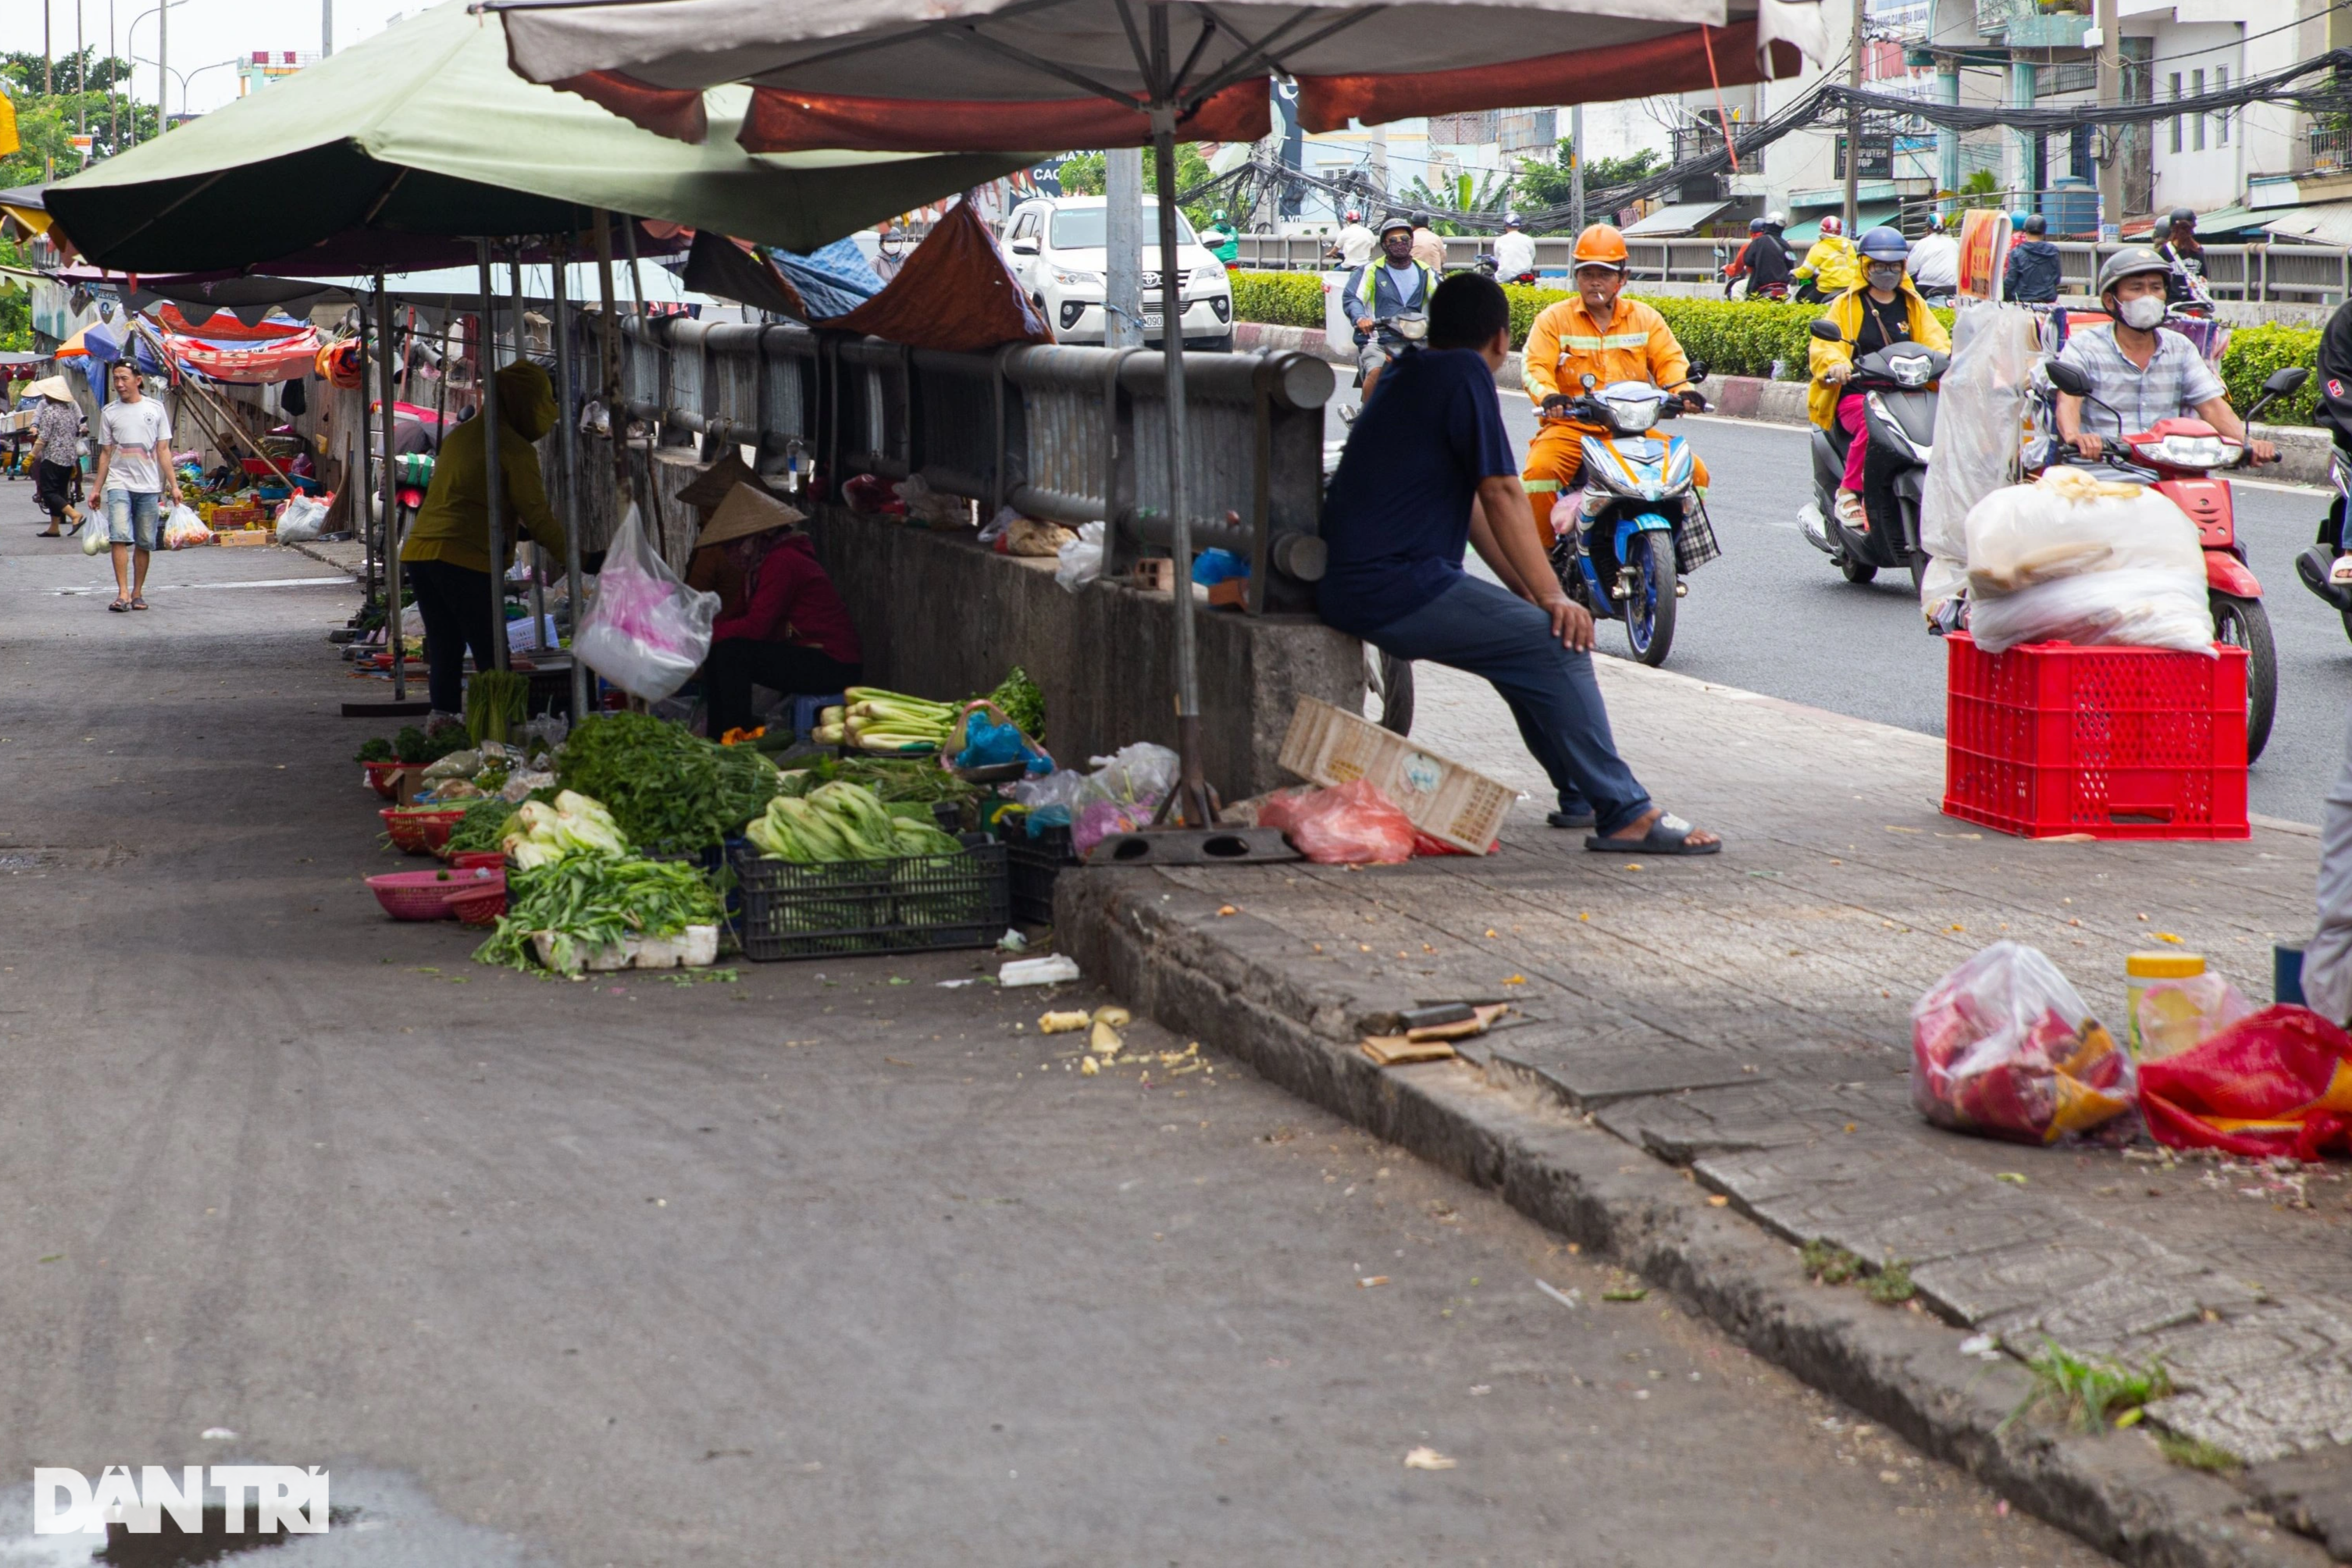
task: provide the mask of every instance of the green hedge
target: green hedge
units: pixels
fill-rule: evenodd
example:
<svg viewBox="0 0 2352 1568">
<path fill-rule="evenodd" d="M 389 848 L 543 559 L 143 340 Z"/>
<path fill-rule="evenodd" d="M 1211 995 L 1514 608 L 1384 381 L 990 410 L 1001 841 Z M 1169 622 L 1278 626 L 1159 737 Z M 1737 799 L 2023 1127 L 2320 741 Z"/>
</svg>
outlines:
<svg viewBox="0 0 2352 1568">
<path fill-rule="evenodd" d="M 1233 290 L 1234 313 L 1237 320 L 1287 326 L 1319 328 L 1325 324 L 1322 280 L 1318 273 L 1300 271 L 1236 271 L 1229 274 Z"/>
<path fill-rule="evenodd" d="M 2233 406 L 2242 411 L 2260 396 L 2262 384 L 2275 369 L 2297 364 L 2314 371 L 2298 395 L 2276 402 L 2261 416 L 2265 424 L 2312 425 L 2321 385 L 2315 363 L 2323 330 L 2284 325 L 2264 325 L 2234 329 L 2220 368 Z"/>
<path fill-rule="evenodd" d="M 1808 325 L 1822 312 L 1819 306 L 1793 303 L 1775 304 L 1678 296 L 1636 296 L 1659 310 L 1691 359 L 1704 361 L 1715 375 L 1768 376 L 1776 359 L 1781 363 L 1784 380 L 1807 379 Z M 2273 405 L 2264 421 L 2283 425 L 2308 425 L 2314 418 L 2319 387 L 2315 363 L 2322 330 L 2281 324 L 2235 328 L 2220 368 L 2234 407 L 2250 407 L 2267 375 L 2284 365 L 2302 365 L 2315 372 L 2300 394 Z M 1237 272 L 1232 275 L 1237 320 L 1315 328 L 1325 324 L 1319 276 L 1306 272 Z M 1522 347 L 1535 316 L 1547 306 L 1573 296 L 1558 289 L 1507 285 L 1514 347 Z M 1949 329 L 1954 312 L 1939 307 L 1935 313 Z"/>
</svg>

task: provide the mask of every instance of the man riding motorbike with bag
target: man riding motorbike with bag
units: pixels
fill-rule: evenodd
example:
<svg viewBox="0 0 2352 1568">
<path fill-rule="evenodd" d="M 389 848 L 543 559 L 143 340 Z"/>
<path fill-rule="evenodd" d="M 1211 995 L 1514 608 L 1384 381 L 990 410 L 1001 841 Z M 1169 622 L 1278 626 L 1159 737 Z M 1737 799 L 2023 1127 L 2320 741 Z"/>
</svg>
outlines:
<svg viewBox="0 0 2352 1568">
<path fill-rule="evenodd" d="M 1892 342 L 1908 341 L 1932 350 L 1949 353 L 1950 337 L 1905 271 L 1910 247 L 1897 229 L 1884 226 L 1870 230 L 1858 248 L 1864 277 L 1831 301 L 1822 318 L 1837 327 L 1841 341 L 1811 339 L 1808 355 L 1812 380 L 1808 412 L 1815 426 L 1848 441 L 1846 465 L 1834 504 L 1839 521 L 1856 534 L 1869 531 L 1863 495 L 1867 445 L 1862 396 L 1843 391 L 1855 360 Z"/>
<path fill-rule="evenodd" d="M 1381 252 L 1349 279 L 1348 311 L 1354 324 L 1362 401 L 1370 401 L 1381 372 L 1393 356 L 1425 335 L 1427 304 L 1440 279 L 1433 270 L 1412 257 L 1414 226 L 1404 217 L 1392 216 L 1382 223 L 1379 235 Z"/>
</svg>

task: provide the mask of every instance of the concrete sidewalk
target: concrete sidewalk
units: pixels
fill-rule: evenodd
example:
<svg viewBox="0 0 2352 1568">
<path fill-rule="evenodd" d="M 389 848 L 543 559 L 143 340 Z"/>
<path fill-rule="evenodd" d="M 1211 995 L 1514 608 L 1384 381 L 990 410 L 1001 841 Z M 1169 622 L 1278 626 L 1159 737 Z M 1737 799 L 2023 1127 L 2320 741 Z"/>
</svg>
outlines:
<svg viewBox="0 0 2352 1568">
<path fill-rule="evenodd" d="M 1081 873 L 1064 879 L 1057 924 L 1091 974 L 1301 1093 L 1483 1183 L 1538 1218 L 1685 1293 L 1746 1342 L 2125 1560 L 2151 1563 L 2305 1563 L 2352 1556 L 2352 1190 L 2340 1168 L 2307 1176 L 2103 1149 L 2022 1149 L 1937 1131 L 1907 1100 L 1909 1005 L 1979 947 L 2005 935 L 2047 951 L 2104 1017 L 2121 1017 L 2123 956 L 2168 931 L 2263 1001 L 2272 942 L 2308 931 L 2317 840 L 2308 827 L 2266 823 L 2240 843 L 2031 843 L 1940 816 L 1941 744 L 1934 739 L 1602 658 L 1600 664 L 1621 746 L 1660 802 L 1727 837 L 1722 857 L 1664 861 L 1595 857 L 1542 822 L 1544 782 L 1485 685 L 1423 666 L 1416 740 L 1527 790 L 1496 855 L 1360 870 L 1307 866 Z M 2039 1416 L 2001 1426 L 2031 1385 L 2019 1360 L 2049 1336 L 2074 1352 L 2165 1361 L 2179 1390 L 2150 1407 L 2151 1424 L 2242 1460 L 2215 1473 L 2168 1460 L 2151 1431 L 2074 1436 Z M 1455 1063 L 1376 1071 L 1354 1042 L 1413 1001 L 1507 996 L 1526 1016 Z M 1906 1262 L 1919 1293 L 1906 1312 L 1808 1281 L 1796 1245 L 1820 1238 L 1868 1260 Z M 1959 1346 L 1989 1332 L 2011 1353 L 1987 1361 Z"/>
</svg>

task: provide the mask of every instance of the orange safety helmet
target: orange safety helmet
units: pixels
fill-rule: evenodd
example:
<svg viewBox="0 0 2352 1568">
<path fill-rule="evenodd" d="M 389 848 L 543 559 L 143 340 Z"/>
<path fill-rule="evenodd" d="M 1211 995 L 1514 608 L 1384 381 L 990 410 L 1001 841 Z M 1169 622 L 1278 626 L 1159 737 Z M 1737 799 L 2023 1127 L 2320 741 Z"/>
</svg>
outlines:
<svg viewBox="0 0 2352 1568">
<path fill-rule="evenodd" d="M 1590 266 L 1606 266 L 1622 273 L 1628 266 L 1629 257 L 1623 236 L 1616 227 L 1606 224 L 1596 224 L 1586 228 L 1578 237 L 1572 256 L 1572 269 Z"/>
</svg>

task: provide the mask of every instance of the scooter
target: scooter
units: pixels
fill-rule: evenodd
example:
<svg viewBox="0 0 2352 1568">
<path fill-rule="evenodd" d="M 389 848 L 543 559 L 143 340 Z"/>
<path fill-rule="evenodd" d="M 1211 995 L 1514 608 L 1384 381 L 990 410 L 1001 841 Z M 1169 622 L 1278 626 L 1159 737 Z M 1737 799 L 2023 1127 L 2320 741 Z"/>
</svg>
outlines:
<svg viewBox="0 0 2352 1568">
<path fill-rule="evenodd" d="M 1622 620 L 1635 658 L 1652 667 L 1663 665 L 1671 648 L 1678 605 L 1688 586 L 1680 576 L 1715 555 L 1711 526 L 1695 485 L 1696 458 L 1686 437 L 1659 437 L 1654 426 L 1683 412 L 1679 392 L 1629 379 L 1599 389 L 1588 374 L 1581 396 L 1547 401 L 1545 415 L 1602 427 L 1581 437 L 1583 494 L 1572 511 L 1556 503 L 1551 513 L 1555 539 L 1549 558 L 1563 590 L 1595 617 Z M 1706 378 L 1705 363 L 1692 363 L 1686 387 Z"/>
<path fill-rule="evenodd" d="M 2211 477 L 2211 471 L 2242 466 L 2249 458 L 2245 445 L 2224 437 L 2202 418 L 2171 417 L 2158 421 L 2151 430 L 2122 437 L 2129 458 L 2108 449 L 2098 459 L 2067 458 L 2084 467 L 2110 471 L 2117 479 L 2147 485 L 2177 505 L 2197 528 L 2206 563 L 2208 593 L 2217 642 L 2248 650 L 2247 761 L 2256 761 L 2266 744 L 2275 715 L 2277 667 L 2274 642 L 2258 582 L 2234 533 L 2233 491 L 2228 480 Z M 2093 395 L 2089 379 L 2073 365 L 2053 358 L 2043 365 L 2050 383 L 2060 392 L 2097 403 L 2122 422 L 2121 414 Z M 2310 372 L 2292 365 L 2273 373 L 2244 417 L 2250 423 L 2273 402 L 2300 389 Z"/>
<path fill-rule="evenodd" d="M 2335 562 L 2344 553 L 2345 520 L 2352 510 L 2352 454 L 2339 441 L 2331 446 L 2329 476 L 2334 500 L 2318 530 L 2315 543 L 2297 554 L 2294 566 L 2303 584 L 2339 614 L 2347 636 L 2352 637 L 2352 592 L 2330 581 Z"/>
<path fill-rule="evenodd" d="M 1868 584 L 1881 569 L 1909 569 L 1915 589 L 1922 583 L 1929 556 L 1920 543 L 1920 516 L 1926 470 L 1932 456 L 1937 395 L 1935 385 L 1948 366 L 1948 355 L 1904 340 L 1859 358 L 1840 391 L 1861 394 L 1864 405 L 1863 438 L 1872 443 L 1872 470 L 1892 473 L 1888 484 L 1866 483 L 1864 493 L 1866 529 L 1857 532 L 1837 519 L 1833 502 L 1845 469 L 1845 453 L 1825 430 L 1814 426 L 1811 441 L 1814 494 L 1798 516 L 1805 540 L 1828 554 L 1849 583 Z M 1835 324 L 1823 318 L 1811 324 L 1811 335 L 1827 342 L 1845 342 Z M 1874 508 L 1873 500 L 1884 489 L 1887 498 Z"/>
</svg>

